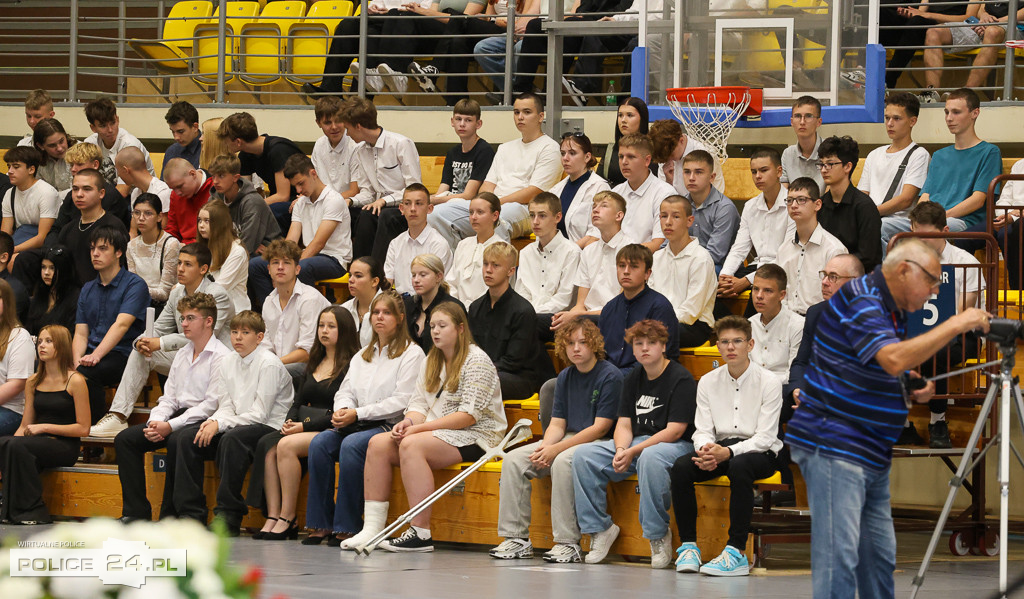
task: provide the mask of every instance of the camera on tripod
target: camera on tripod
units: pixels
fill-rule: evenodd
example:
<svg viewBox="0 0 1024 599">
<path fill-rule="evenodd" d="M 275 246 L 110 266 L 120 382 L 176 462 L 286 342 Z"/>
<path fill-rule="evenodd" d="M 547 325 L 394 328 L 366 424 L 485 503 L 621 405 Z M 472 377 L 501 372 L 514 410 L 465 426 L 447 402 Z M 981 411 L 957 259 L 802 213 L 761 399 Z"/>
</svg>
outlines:
<svg viewBox="0 0 1024 599">
<path fill-rule="evenodd" d="M 1024 339 L 1024 324 L 1020 321 L 1012 319 L 1002 318 L 993 318 L 989 320 L 990 329 L 985 338 L 996 343 L 1001 346 L 1011 346 L 1016 345 L 1017 340 Z"/>
</svg>

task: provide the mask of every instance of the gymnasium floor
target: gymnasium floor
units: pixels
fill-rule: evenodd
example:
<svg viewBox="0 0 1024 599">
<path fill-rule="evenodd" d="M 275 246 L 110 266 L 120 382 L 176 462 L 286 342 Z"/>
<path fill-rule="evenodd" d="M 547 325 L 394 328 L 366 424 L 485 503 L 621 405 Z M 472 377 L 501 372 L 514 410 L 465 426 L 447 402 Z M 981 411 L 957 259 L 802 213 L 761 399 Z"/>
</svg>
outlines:
<svg viewBox="0 0 1024 599">
<path fill-rule="evenodd" d="M 380 551 L 365 559 L 324 546 L 305 547 L 294 541 L 266 542 L 244 537 L 234 541 L 233 562 L 260 565 L 266 574 L 261 597 L 323 598 L 328 597 L 474 599 L 539 599 L 543 598 L 586 599 L 660 597 L 791 599 L 811 598 L 807 544 L 772 548 L 767 569 L 745 578 L 715 579 L 699 575 L 680 575 L 671 570 L 652 571 L 647 563 L 628 563 L 620 561 L 594 566 L 582 564 L 554 565 L 539 560 L 496 561 L 487 555 L 484 547 L 439 545 L 432 554 L 395 555 Z M 996 558 L 950 556 L 944 538 L 919 596 L 928 599 L 983 599 L 993 595 L 998 585 L 998 563 Z M 928 538 L 924 533 L 902 533 L 898 535 L 897 597 L 909 597 L 911 582 L 922 557 Z M 1024 543 L 1019 539 L 1011 539 L 1010 579 L 1024 575 Z M 26 538 L 42 527 L 0 526 L 0 539 Z M 1011 596 L 1024 597 L 1024 591 Z"/>
</svg>

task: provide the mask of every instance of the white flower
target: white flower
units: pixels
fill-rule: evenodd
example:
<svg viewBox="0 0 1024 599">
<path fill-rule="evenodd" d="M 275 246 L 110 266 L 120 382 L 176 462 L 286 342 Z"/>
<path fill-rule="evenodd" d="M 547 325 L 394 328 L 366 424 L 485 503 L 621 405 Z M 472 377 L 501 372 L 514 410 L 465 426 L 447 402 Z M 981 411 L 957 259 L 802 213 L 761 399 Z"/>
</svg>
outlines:
<svg viewBox="0 0 1024 599">
<path fill-rule="evenodd" d="M 98 577 L 51 577 L 49 591 L 55 598 L 78 599 L 101 599 L 105 593 L 113 588 L 102 583 Z"/>
<path fill-rule="evenodd" d="M 28 599 L 43 596 L 43 590 L 40 579 L 27 577 L 10 577 L 0 581 L 0 596 L 15 598 L 13 597 Z"/>
<path fill-rule="evenodd" d="M 182 596 L 178 589 L 177 583 L 175 578 L 160 577 L 149 577 L 147 581 L 141 588 L 137 589 L 133 587 L 123 587 L 118 596 L 119 599 L 180 599 Z"/>
<path fill-rule="evenodd" d="M 218 574 L 211 569 L 204 569 L 196 571 L 191 579 L 191 585 L 196 594 L 204 599 L 209 599 L 223 596 L 223 582 Z"/>
</svg>

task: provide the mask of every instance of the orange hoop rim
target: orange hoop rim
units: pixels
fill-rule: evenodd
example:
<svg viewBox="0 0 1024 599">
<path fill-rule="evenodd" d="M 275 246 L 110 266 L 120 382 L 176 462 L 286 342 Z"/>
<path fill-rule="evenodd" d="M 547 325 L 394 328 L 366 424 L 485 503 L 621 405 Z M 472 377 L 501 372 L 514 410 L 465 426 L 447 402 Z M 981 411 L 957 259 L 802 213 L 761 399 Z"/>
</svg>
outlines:
<svg viewBox="0 0 1024 599">
<path fill-rule="evenodd" d="M 763 109 L 763 89 L 744 86 L 707 86 L 705 87 L 692 87 L 670 88 L 666 89 L 666 98 L 670 101 L 685 103 L 695 103 L 704 104 L 709 107 L 718 106 L 737 107 L 741 104 L 745 95 L 749 94 L 750 98 L 749 104 L 741 115 L 744 117 L 760 115 Z"/>
</svg>

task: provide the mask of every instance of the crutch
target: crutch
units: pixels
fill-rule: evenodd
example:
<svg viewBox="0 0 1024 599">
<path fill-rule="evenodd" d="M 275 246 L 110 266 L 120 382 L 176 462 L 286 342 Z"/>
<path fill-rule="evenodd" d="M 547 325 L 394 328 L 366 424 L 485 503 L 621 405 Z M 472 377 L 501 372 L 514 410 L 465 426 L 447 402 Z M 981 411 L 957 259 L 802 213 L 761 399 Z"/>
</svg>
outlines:
<svg viewBox="0 0 1024 599">
<path fill-rule="evenodd" d="M 532 421 L 524 418 L 515 423 L 503 438 L 493 447 L 487 447 L 481 439 L 476 443 L 485 451 L 484 455 L 449 481 L 437 489 L 425 499 L 401 516 L 394 522 L 379 533 L 364 545 L 355 548 L 357 555 L 367 556 L 376 549 L 378 545 L 393 533 L 411 522 L 413 518 L 430 506 L 473 473 L 490 461 L 496 458 L 504 458 L 506 448 L 527 440 L 532 436 Z"/>
</svg>

